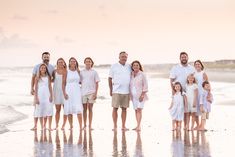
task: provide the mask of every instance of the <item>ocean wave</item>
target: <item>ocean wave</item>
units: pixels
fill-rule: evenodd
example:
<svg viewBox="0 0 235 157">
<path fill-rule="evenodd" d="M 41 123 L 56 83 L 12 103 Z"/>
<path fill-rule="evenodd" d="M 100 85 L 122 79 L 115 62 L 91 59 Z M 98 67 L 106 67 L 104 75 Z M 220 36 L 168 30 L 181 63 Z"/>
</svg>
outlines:
<svg viewBox="0 0 235 157">
<path fill-rule="evenodd" d="M 13 107 L 9 106 L 0 106 L 0 133 L 3 133 L 9 130 L 6 127 L 6 125 L 17 121 L 22 120 L 28 117 L 26 116 L 28 115 L 26 115 L 15 110 Z"/>
</svg>

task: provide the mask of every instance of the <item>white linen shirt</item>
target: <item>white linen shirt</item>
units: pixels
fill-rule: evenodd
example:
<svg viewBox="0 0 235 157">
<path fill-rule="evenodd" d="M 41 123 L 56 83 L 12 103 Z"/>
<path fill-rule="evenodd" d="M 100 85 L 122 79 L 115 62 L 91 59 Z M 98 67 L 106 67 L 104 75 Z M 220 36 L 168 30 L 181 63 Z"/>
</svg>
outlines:
<svg viewBox="0 0 235 157">
<path fill-rule="evenodd" d="M 186 86 L 187 80 L 188 75 L 191 74 L 195 73 L 195 68 L 189 64 L 186 66 L 181 65 L 183 64 L 178 64 L 174 66 L 173 66 L 170 72 L 170 79 L 174 79 L 174 82 L 180 82 L 184 91 L 186 90 Z"/>
<path fill-rule="evenodd" d="M 109 77 L 112 78 L 112 84 L 113 88 L 112 93 L 121 94 L 129 94 L 129 89 L 131 74 L 131 66 L 128 64 L 123 65 L 118 62 L 118 63 L 112 65 L 109 73 Z"/>
<path fill-rule="evenodd" d="M 100 81 L 100 79 L 97 72 L 96 71 L 92 69 L 88 70 L 87 69 L 83 69 L 80 74 L 81 74 L 81 82 L 82 96 L 88 95 L 90 94 L 94 94 L 96 91 L 96 83 Z"/>
</svg>

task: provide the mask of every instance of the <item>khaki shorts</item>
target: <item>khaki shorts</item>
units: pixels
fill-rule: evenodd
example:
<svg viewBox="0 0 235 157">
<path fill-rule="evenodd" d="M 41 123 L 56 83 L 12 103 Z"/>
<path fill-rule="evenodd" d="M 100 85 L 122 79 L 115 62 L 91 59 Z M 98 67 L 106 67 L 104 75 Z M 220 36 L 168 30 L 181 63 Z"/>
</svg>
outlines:
<svg viewBox="0 0 235 157">
<path fill-rule="evenodd" d="M 128 108 L 129 106 L 129 101 L 130 99 L 129 94 L 118 94 L 114 93 L 116 94 L 112 94 L 112 107 L 117 108 L 121 107 L 122 108 Z"/>
<path fill-rule="evenodd" d="M 96 102 L 93 98 L 93 95 L 95 94 L 87 94 L 89 95 L 82 96 L 82 103 L 84 104 L 91 103 L 89 104 L 94 104 Z"/>
<path fill-rule="evenodd" d="M 204 112 L 201 114 L 201 118 L 204 120 L 209 119 L 209 113 L 208 112 Z"/>
</svg>

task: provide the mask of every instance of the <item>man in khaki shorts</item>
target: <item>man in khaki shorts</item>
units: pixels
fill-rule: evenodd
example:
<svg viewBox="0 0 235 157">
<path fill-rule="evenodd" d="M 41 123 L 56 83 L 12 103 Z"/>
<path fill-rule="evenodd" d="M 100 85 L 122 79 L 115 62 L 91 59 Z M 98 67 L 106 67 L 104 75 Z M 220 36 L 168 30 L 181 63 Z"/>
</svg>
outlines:
<svg viewBox="0 0 235 157">
<path fill-rule="evenodd" d="M 123 131 L 127 131 L 128 130 L 125 125 L 126 119 L 126 114 L 127 116 L 126 110 L 129 106 L 129 88 L 131 72 L 131 67 L 130 65 L 126 63 L 128 55 L 126 52 L 120 52 L 119 57 L 119 62 L 115 64 L 112 65 L 109 74 L 109 76 L 108 81 L 109 79 L 110 96 L 112 96 L 112 104 L 113 110 L 112 115 L 114 126 L 113 130 L 116 131 L 117 129 L 117 123 L 118 113 L 117 113 L 119 106 L 122 110 L 122 115 L 121 113 L 122 121 L 122 129 Z"/>
</svg>

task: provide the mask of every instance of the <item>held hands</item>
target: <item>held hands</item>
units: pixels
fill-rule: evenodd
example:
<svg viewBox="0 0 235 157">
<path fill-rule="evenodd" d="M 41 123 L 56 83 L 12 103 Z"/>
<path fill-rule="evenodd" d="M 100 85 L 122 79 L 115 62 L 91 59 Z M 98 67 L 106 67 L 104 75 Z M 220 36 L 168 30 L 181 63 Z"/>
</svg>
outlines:
<svg viewBox="0 0 235 157">
<path fill-rule="evenodd" d="M 65 93 L 64 96 L 65 100 L 69 100 L 67 99 L 69 98 L 67 93 Z"/>
<path fill-rule="evenodd" d="M 36 94 L 35 93 L 34 89 L 31 89 L 31 93 L 30 91 L 31 95 L 32 95 Z"/>
<path fill-rule="evenodd" d="M 93 94 L 92 96 L 93 100 L 96 100 L 97 98 L 97 94 Z"/>
<path fill-rule="evenodd" d="M 144 98 L 144 95 L 142 95 L 139 97 L 139 101 L 142 102 Z"/>
</svg>

